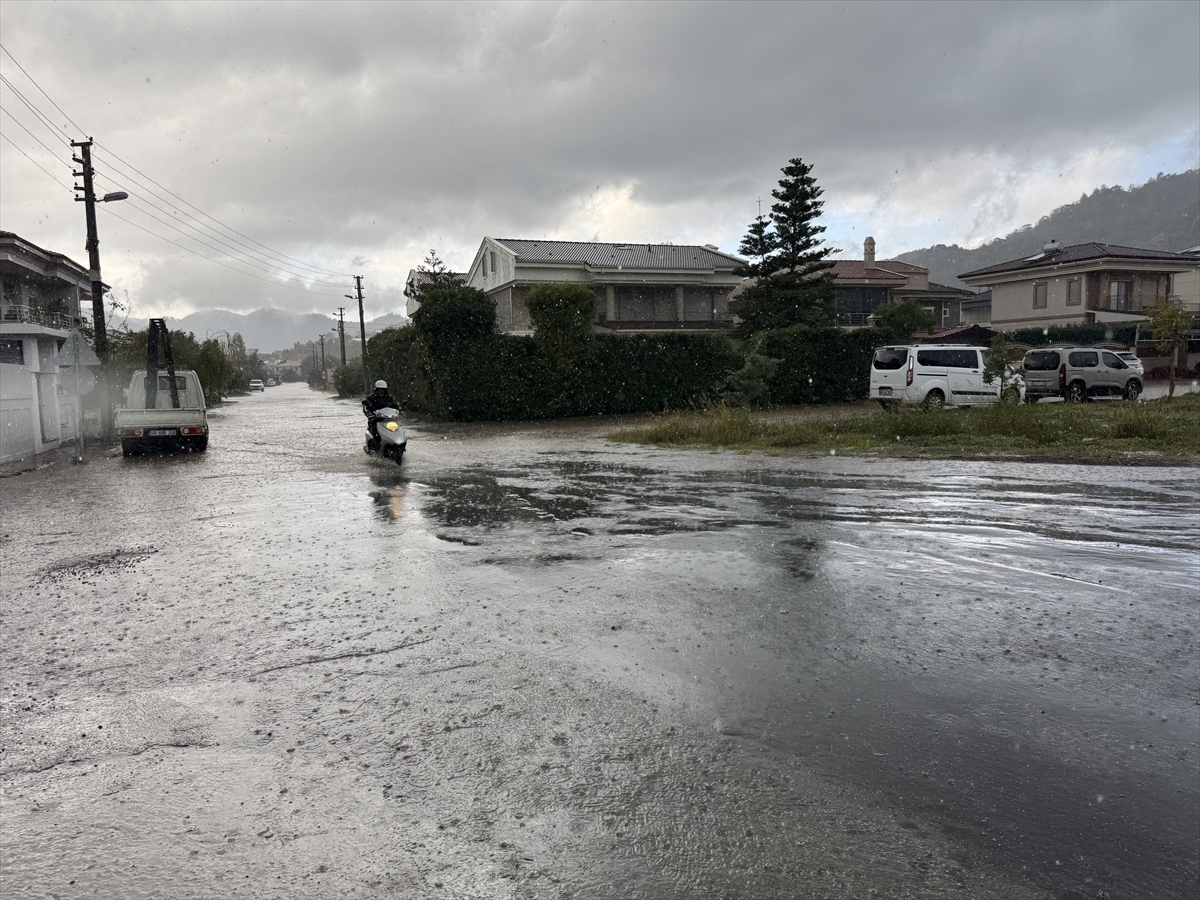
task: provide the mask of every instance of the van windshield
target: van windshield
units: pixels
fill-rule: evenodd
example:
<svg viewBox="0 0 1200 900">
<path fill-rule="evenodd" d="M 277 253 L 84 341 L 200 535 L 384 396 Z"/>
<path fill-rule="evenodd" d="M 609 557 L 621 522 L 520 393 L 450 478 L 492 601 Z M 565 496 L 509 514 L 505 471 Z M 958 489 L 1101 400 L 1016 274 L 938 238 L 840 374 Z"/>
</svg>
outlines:
<svg viewBox="0 0 1200 900">
<path fill-rule="evenodd" d="M 1027 354 L 1024 361 L 1024 369 L 1028 371 L 1048 371 L 1056 369 L 1059 365 L 1059 356 L 1057 352 L 1047 351 L 1035 351 Z"/>
<path fill-rule="evenodd" d="M 875 351 L 873 362 L 873 368 L 880 370 L 897 370 L 903 367 L 907 360 L 908 352 L 906 348 L 880 348 Z"/>
</svg>

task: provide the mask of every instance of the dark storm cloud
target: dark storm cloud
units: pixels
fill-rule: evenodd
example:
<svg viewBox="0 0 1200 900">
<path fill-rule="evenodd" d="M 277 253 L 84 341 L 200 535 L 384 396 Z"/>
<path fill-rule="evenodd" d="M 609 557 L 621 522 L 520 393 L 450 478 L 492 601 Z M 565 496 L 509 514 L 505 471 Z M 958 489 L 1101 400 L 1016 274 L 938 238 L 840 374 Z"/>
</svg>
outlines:
<svg viewBox="0 0 1200 900">
<path fill-rule="evenodd" d="M 378 285 L 396 287 L 431 245 L 463 267 L 483 234 L 648 240 L 712 240 L 730 249 L 791 155 L 816 163 L 835 240 L 860 240 L 859 228 L 892 235 L 891 244 L 990 237 L 1030 207 L 1045 212 L 1097 183 L 1152 175 L 1156 161 L 1195 158 L 1200 82 L 1195 46 L 1200 4 L 1127 4 L 439 4 L 6 4 L 4 42 L 79 124 L 147 173 L 239 230 L 318 265 L 345 272 L 360 255 Z M 135 252 L 105 263 L 141 304 L 210 305 L 208 297 L 235 295 L 240 309 L 269 303 L 307 309 L 307 295 L 248 281 L 196 259 L 185 264 L 169 246 L 115 222 L 105 248 L 124 240 Z M 5 197 L 5 212 L 16 230 L 61 189 L 32 184 Z M 56 234 L 79 231 L 68 205 Z M 6 146 L 5 168 L 19 162 Z"/>
</svg>

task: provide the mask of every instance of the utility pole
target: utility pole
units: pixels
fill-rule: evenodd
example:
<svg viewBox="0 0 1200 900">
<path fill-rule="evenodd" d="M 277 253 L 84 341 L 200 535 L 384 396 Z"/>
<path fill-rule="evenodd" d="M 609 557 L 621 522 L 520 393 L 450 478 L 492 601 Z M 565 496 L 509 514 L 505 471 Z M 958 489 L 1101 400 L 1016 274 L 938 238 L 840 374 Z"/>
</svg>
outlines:
<svg viewBox="0 0 1200 900">
<path fill-rule="evenodd" d="M 82 192 L 84 196 L 75 196 L 76 201 L 85 203 L 87 236 L 86 247 L 89 258 L 89 276 L 91 287 L 95 352 L 101 363 L 99 375 L 100 428 L 103 438 L 110 439 L 112 434 L 111 374 L 107 365 L 108 340 L 103 303 L 103 287 L 101 276 L 95 206 L 97 199 L 95 195 L 90 151 L 94 141 L 71 142 L 71 147 L 79 149 L 81 155 L 72 157 L 73 161 L 81 165 L 81 171 L 72 170 L 74 176 L 83 178 L 83 187 L 76 185 L 74 189 Z M 101 203 L 127 199 L 128 194 L 124 192 L 111 192 L 101 198 Z"/>
<path fill-rule="evenodd" d="M 371 392 L 368 370 L 367 347 L 365 332 L 365 322 L 363 310 L 362 276 L 356 275 L 355 279 L 360 323 L 360 334 L 362 346 L 362 354 L 361 358 L 363 371 L 364 385 L 364 394 L 368 396 Z M 346 295 L 349 299 L 355 299 L 350 295 Z"/>
<path fill-rule="evenodd" d="M 344 308 L 339 307 L 339 322 L 338 326 L 340 345 L 341 366 L 346 367 L 346 354 L 344 328 Z"/>
<path fill-rule="evenodd" d="M 324 342 L 324 334 L 319 335 L 321 350 L 321 364 L 322 386 L 325 386 L 327 380 L 326 377 L 326 364 Z"/>
<path fill-rule="evenodd" d="M 107 338 L 100 267 L 95 205 L 96 201 L 93 183 L 93 170 L 90 151 L 93 142 L 89 140 L 80 142 L 71 142 L 71 147 L 79 149 L 81 156 L 73 156 L 73 160 L 82 166 L 82 172 L 72 172 L 77 177 L 83 177 L 83 187 L 75 186 L 76 191 L 83 190 L 83 196 L 75 198 L 76 202 L 85 202 L 87 236 L 86 247 L 89 257 L 89 275 L 91 284 L 95 350 L 103 361 L 107 351 Z"/>
</svg>

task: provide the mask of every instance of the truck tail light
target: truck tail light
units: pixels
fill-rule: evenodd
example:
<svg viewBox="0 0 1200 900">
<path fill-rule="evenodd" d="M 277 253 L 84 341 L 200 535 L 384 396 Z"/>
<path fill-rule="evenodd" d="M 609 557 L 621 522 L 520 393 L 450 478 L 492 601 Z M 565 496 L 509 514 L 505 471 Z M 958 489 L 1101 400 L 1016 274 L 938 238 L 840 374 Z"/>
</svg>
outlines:
<svg viewBox="0 0 1200 900">
<path fill-rule="evenodd" d="M 1059 385 L 1061 389 L 1065 384 L 1066 364 L 1065 362 L 1060 365 L 1058 371 Z"/>
<path fill-rule="evenodd" d="M 182 435 L 200 435 L 204 434 L 204 429 L 201 427 L 192 426 L 194 427 L 184 427 L 179 430 Z"/>
<path fill-rule="evenodd" d="M 908 362 L 906 373 L 906 387 L 913 385 L 914 375 L 914 358 L 910 355 Z"/>
<path fill-rule="evenodd" d="M 120 431 L 120 437 L 141 437 L 143 434 L 143 429 L 139 428 L 122 428 Z"/>
</svg>

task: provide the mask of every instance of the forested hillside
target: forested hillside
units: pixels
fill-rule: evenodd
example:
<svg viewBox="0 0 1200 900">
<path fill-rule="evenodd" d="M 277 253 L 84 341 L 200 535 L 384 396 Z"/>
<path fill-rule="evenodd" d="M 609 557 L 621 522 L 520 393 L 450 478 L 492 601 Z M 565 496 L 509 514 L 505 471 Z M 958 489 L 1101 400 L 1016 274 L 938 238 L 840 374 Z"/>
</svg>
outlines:
<svg viewBox="0 0 1200 900">
<path fill-rule="evenodd" d="M 1179 174 L 1161 175 L 1132 189 L 1102 186 L 1074 203 L 1060 207 L 1038 221 L 975 249 L 942 244 L 898 255 L 897 259 L 929 268 L 931 281 L 965 287 L 957 278 L 958 274 L 1039 252 L 1050 239 L 1069 245 L 1093 241 L 1150 249 L 1181 250 L 1200 245 L 1200 169 Z"/>
</svg>

